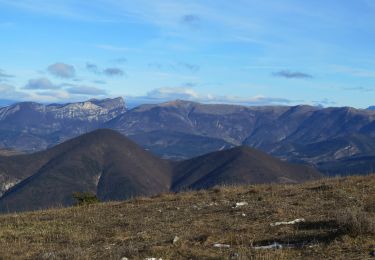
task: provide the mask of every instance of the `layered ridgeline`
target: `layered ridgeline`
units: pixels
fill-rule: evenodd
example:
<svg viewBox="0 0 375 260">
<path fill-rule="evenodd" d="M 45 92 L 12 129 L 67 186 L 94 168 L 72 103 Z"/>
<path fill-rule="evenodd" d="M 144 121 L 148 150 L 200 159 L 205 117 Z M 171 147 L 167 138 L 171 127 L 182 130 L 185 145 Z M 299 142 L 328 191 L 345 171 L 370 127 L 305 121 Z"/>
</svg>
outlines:
<svg viewBox="0 0 375 260">
<path fill-rule="evenodd" d="M 26 152 L 42 150 L 50 146 L 98 128 L 104 123 L 112 119 L 126 111 L 125 101 L 121 98 L 98 100 L 94 99 L 83 102 L 64 104 L 53 104 L 47 105 L 31 102 L 27 102 L 17 103 L 0 109 L 0 147 L 13 149 Z"/>
<path fill-rule="evenodd" d="M 182 160 L 202 155 L 207 153 L 244 145 L 256 148 L 281 159 L 293 162 L 303 162 L 311 164 L 328 174 L 357 174 L 373 172 L 375 168 L 375 111 L 368 109 L 356 109 L 347 107 L 329 108 L 306 106 L 273 106 L 251 107 L 232 105 L 202 104 L 179 100 L 155 105 L 143 105 L 126 111 L 122 98 L 99 101 L 95 100 L 79 103 L 46 106 L 33 103 L 21 103 L 0 109 L 0 147 L 23 151 L 32 151 L 45 149 L 68 139 L 98 128 L 110 128 L 120 132 L 148 150 L 162 158 Z"/>
<path fill-rule="evenodd" d="M 99 199 L 104 201 L 115 200 L 122 200 L 137 196 L 147 196 L 172 190 L 177 191 L 188 189 L 201 189 L 223 184 L 274 183 L 278 182 L 289 183 L 295 183 L 319 178 L 320 174 L 312 168 L 305 166 L 298 166 L 283 162 L 264 153 L 247 147 L 240 147 L 213 153 L 186 161 L 176 162 L 161 159 L 144 150 L 124 136 L 112 130 L 97 130 L 63 143 L 45 151 L 32 154 L 6 157 L 0 157 L 0 182 L 3 188 L 3 194 L 0 199 L 0 211 L 7 212 L 39 209 L 51 207 L 72 205 L 74 201 L 72 194 L 76 192 L 88 192 L 96 194 Z"/>
<path fill-rule="evenodd" d="M 190 158 L 207 152 L 241 145 L 245 145 L 256 148 L 282 159 L 294 162 L 304 162 L 312 164 L 319 168 L 322 172 L 330 174 L 356 174 L 373 172 L 375 165 L 375 111 L 345 107 L 333 108 L 324 108 L 308 106 L 272 106 L 250 107 L 231 105 L 222 105 L 202 104 L 184 101 L 174 101 L 161 104 L 140 106 L 117 117 L 106 124 L 110 128 L 117 130 L 126 135 L 148 149 L 162 156 L 169 158 Z M 185 149 L 176 149 L 183 146 Z"/>
</svg>

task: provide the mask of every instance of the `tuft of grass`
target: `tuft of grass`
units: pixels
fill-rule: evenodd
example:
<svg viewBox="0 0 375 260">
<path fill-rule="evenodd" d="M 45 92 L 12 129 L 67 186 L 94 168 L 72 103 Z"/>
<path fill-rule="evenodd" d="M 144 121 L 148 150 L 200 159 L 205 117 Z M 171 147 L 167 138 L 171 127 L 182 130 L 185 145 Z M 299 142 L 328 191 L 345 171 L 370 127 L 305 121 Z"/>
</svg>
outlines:
<svg viewBox="0 0 375 260">
<path fill-rule="evenodd" d="M 375 217 L 371 214 L 360 208 L 352 207 L 338 212 L 336 218 L 337 223 L 339 227 L 340 232 L 342 232 L 351 236 L 356 237 L 363 235 L 375 235 Z"/>
</svg>

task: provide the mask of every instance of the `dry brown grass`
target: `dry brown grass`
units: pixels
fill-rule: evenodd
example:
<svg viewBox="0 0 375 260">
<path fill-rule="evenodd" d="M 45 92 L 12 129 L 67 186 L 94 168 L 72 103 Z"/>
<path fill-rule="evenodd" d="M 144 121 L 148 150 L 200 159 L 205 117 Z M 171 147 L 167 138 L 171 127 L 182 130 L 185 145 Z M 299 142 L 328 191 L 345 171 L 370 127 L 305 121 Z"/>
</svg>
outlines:
<svg viewBox="0 0 375 260">
<path fill-rule="evenodd" d="M 375 236 L 375 219 L 372 214 L 368 213 L 364 210 L 360 208 L 349 208 L 342 211 L 337 212 L 336 220 L 335 220 L 340 230 L 343 234 L 347 234 L 355 237 L 363 235 L 370 235 Z"/>
<path fill-rule="evenodd" d="M 217 187 L 208 191 L 188 192 L 177 194 L 163 194 L 150 198 L 139 198 L 124 202 L 102 203 L 95 205 L 0 216 L 0 258 L 45 259 L 120 259 L 125 256 L 131 259 L 143 259 L 147 257 L 156 257 L 166 259 L 318 259 L 322 258 L 353 259 L 367 259 L 375 243 L 375 237 L 370 223 L 374 223 L 375 213 L 372 206 L 375 199 L 375 175 L 363 177 L 354 177 L 311 182 L 300 185 L 267 185 L 236 187 Z M 305 218 L 306 222 L 293 225 L 269 226 L 272 222 L 293 220 L 297 218 Z M 284 245 L 283 249 L 257 250 L 252 247 L 266 245 L 276 242 Z M 229 244 L 229 248 L 213 248 L 214 243 Z M 245 201 L 249 204 L 233 209 L 234 203 Z M 173 240 L 176 235 L 181 239 L 173 245 Z"/>
</svg>

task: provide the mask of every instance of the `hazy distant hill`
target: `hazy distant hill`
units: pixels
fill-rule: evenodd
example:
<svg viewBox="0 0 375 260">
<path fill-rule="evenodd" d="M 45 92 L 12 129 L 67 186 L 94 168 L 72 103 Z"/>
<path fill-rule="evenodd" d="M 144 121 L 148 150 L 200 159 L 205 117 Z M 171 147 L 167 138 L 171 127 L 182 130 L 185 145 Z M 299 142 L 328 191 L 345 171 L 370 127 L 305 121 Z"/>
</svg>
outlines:
<svg viewBox="0 0 375 260">
<path fill-rule="evenodd" d="M 66 142 L 48 150 L 33 154 L 8 157 L 0 157 L 0 184 L 6 188 L 3 195 L 0 199 L 0 211 L 21 211 L 52 207 L 62 205 L 72 205 L 73 201 L 72 194 L 76 192 L 93 192 L 102 200 L 121 200 L 142 195 L 150 195 L 168 191 L 173 187 L 175 191 L 188 188 L 197 189 L 210 187 L 221 184 L 239 184 L 281 182 L 293 183 L 317 178 L 321 176 L 318 172 L 306 166 L 294 166 L 252 149 L 245 147 L 235 148 L 210 154 L 194 159 L 177 163 L 160 159 L 140 147 L 122 135 L 112 130 L 97 130 Z"/>
</svg>

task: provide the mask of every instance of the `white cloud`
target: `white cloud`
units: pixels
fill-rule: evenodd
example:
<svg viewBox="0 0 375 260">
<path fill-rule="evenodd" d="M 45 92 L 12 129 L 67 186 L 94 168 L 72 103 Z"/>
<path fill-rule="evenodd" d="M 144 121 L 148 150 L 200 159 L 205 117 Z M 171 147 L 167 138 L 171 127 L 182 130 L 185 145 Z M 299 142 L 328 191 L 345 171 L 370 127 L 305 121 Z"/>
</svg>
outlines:
<svg viewBox="0 0 375 260">
<path fill-rule="evenodd" d="M 231 104 L 254 105 L 269 105 L 284 104 L 284 105 L 292 103 L 293 101 L 287 99 L 279 98 L 267 97 L 260 95 L 250 97 L 228 96 L 222 96 L 210 94 L 202 94 L 197 92 L 193 89 L 188 87 L 166 87 L 155 89 L 147 93 L 146 96 L 132 97 L 127 97 L 133 101 L 137 101 L 137 99 L 144 103 L 151 102 L 149 103 L 161 102 L 179 99 L 198 102 L 207 103 L 226 103 Z"/>
</svg>

